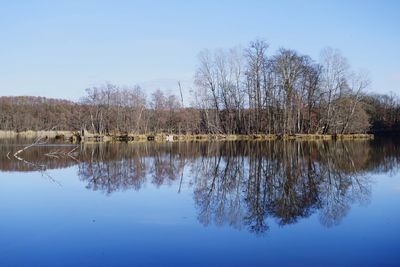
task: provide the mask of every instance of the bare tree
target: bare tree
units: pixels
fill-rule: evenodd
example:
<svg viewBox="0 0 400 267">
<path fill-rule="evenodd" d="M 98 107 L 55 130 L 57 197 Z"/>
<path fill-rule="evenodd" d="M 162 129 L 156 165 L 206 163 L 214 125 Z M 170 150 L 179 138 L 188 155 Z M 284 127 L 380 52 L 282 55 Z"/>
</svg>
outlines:
<svg viewBox="0 0 400 267">
<path fill-rule="evenodd" d="M 323 122 L 323 127 L 322 132 L 325 133 L 332 132 L 337 133 L 337 126 L 334 120 L 336 113 L 338 110 L 334 103 L 341 97 L 346 85 L 349 67 L 346 59 L 342 55 L 340 51 L 330 48 L 325 48 L 321 53 L 321 63 L 323 67 L 322 72 L 321 81 L 321 85 L 323 93 L 323 100 L 326 107 L 325 111 L 322 118 Z"/>
</svg>

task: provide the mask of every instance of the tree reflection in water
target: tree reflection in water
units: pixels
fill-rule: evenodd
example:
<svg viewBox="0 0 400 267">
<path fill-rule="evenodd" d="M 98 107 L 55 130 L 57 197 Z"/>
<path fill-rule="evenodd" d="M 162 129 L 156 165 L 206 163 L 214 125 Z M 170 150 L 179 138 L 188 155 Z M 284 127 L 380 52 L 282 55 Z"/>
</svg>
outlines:
<svg viewBox="0 0 400 267">
<path fill-rule="evenodd" d="M 203 224 L 229 225 L 238 229 L 245 228 L 257 234 L 265 233 L 269 228 L 269 220 L 274 220 L 280 225 L 294 224 L 301 219 L 317 213 L 323 225 L 329 227 L 339 224 L 354 203 L 369 203 L 371 182 L 368 177 L 371 172 L 387 172 L 397 168 L 400 153 L 398 144 L 384 145 L 378 141 L 354 141 L 320 142 L 272 141 L 270 142 L 202 142 L 158 144 L 154 143 L 132 144 L 113 144 L 83 145 L 80 150 L 79 163 L 63 159 L 59 160 L 44 158 L 40 160 L 56 168 L 54 161 L 59 163 L 58 168 L 78 164 L 78 176 L 85 182 L 88 189 L 101 191 L 107 194 L 122 190 L 140 190 L 144 184 L 150 182 L 157 187 L 174 183 L 182 183 L 182 178 L 194 193 L 194 200 L 198 213 L 198 220 Z M 8 161 L 0 157 L 1 168 L 19 168 Z M 32 156 L 39 160 L 42 153 L 32 151 Z"/>
<path fill-rule="evenodd" d="M 213 143 L 186 143 L 155 145 L 127 146 L 105 146 L 85 147 L 82 152 L 84 157 L 91 157 L 79 165 L 79 177 L 87 182 L 87 187 L 94 190 L 101 190 L 108 194 L 114 191 L 130 189 L 139 190 L 148 178 L 156 186 L 171 183 L 181 178 L 185 168 L 188 170 L 190 182 L 193 186 L 194 198 L 198 211 L 198 220 L 205 225 L 212 223 L 218 225 L 228 224 L 239 229 L 246 227 L 252 232 L 259 234 L 268 230 L 267 219 L 274 219 L 281 225 L 292 224 L 317 212 L 319 213 L 321 223 L 329 227 L 339 223 L 354 202 L 364 203 L 368 201 L 370 194 L 370 183 L 367 173 L 363 168 L 367 162 L 370 152 L 370 146 L 365 142 L 215 142 Z"/>
<path fill-rule="evenodd" d="M 358 143 L 348 144 L 342 142 L 332 143 L 272 142 L 269 143 L 249 143 L 236 146 L 230 142 L 219 147 L 219 151 L 207 157 L 196 163 L 195 201 L 199 208 L 199 220 L 204 224 L 209 224 L 212 220 L 217 224 L 228 223 L 235 227 L 247 226 L 250 231 L 257 233 L 263 233 L 268 229 L 267 218 L 273 218 L 281 225 L 296 223 L 299 219 L 308 217 L 319 210 L 322 223 L 328 227 L 338 223 L 345 215 L 351 204 L 357 201 L 364 202 L 370 197 L 370 183 L 365 172 L 358 167 L 367 159 L 369 146 Z"/>
</svg>

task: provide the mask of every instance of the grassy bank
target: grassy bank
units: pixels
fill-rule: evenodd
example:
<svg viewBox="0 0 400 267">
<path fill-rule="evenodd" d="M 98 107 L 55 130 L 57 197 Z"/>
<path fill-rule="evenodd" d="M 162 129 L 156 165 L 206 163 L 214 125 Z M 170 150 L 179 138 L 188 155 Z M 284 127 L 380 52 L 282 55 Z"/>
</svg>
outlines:
<svg viewBox="0 0 400 267">
<path fill-rule="evenodd" d="M 26 131 L 22 132 L 6 131 L 0 131 L 0 138 L 24 138 L 28 139 L 45 138 L 69 142 L 145 142 L 150 141 L 165 142 L 169 141 L 173 142 L 178 141 L 215 141 L 224 140 L 229 141 L 252 140 L 264 141 L 271 140 L 301 140 L 305 141 L 322 140 L 343 140 L 372 139 L 375 137 L 370 134 L 349 134 L 333 135 L 311 134 L 280 135 L 270 134 L 231 135 L 215 134 L 184 135 L 168 134 L 124 134 L 102 135 L 98 135 L 85 132 L 83 136 L 78 132 L 68 131 Z"/>
<path fill-rule="evenodd" d="M 0 138 L 17 138 L 34 139 L 39 137 L 43 137 L 51 139 L 58 139 L 69 140 L 74 134 L 74 132 L 70 131 L 23 131 L 19 132 L 11 131 L 0 131 Z"/>
</svg>

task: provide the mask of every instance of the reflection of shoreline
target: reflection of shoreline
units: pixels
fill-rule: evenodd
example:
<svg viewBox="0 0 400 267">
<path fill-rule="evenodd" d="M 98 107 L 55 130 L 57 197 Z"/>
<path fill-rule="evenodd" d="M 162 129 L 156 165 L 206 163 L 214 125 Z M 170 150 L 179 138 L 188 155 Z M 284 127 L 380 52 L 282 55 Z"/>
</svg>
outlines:
<svg viewBox="0 0 400 267">
<path fill-rule="evenodd" d="M 237 228 L 246 228 L 250 231 L 259 234 L 268 230 L 267 220 L 272 219 L 283 225 L 291 224 L 317 213 L 322 224 L 328 227 L 339 224 L 354 203 L 368 203 L 370 196 L 370 182 L 367 175 L 371 172 L 387 172 L 396 168 L 400 157 L 399 150 L 395 144 L 386 145 L 377 141 L 371 142 L 212 142 L 160 144 L 116 145 L 92 145 L 82 146 L 79 153 L 79 163 L 66 159 L 50 159 L 39 156 L 50 148 L 43 147 L 37 148 L 24 155 L 40 162 L 45 161 L 55 168 L 77 165 L 79 178 L 86 183 L 88 189 L 101 191 L 107 194 L 123 190 L 140 190 L 146 182 L 158 186 L 178 182 L 183 178 L 193 187 L 195 203 L 197 207 L 199 220 L 203 225 L 213 224 L 220 225 L 227 224 Z M 10 167 L 17 168 L 21 165 L 8 165 L 1 159 L 1 167 Z M 189 173 L 191 177 L 183 177 L 183 173 Z"/>
<path fill-rule="evenodd" d="M 350 156 L 356 160 L 352 162 L 357 164 L 355 168 L 359 170 L 383 172 L 388 172 L 395 168 L 400 162 L 400 142 L 392 139 L 386 140 L 379 139 L 374 141 L 340 141 L 336 142 L 330 141 L 299 142 L 291 141 L 276 141 L 254 142 L 247 141 L 223 142 L 193 142 L 171 143 L 154 143 L 150 142 L 146 143 L 124 144 L 93 144 L 81 145 L 79 151 L 79 162 L 89 162 L 94 160 L 107 162 L 138 157 L 155 157 L 161 154 L 171 154 L 171 156 L 178 154 L 187 159 L 193 160 L 199 157 L 218 155 L 227 156 L 248 156 L 252 153 L 254 149 L 260 150 L 264 150 L 271 146 L 279 147 L 280 146 L 299 144 L 299 147 L 311 147 L 310 153 L 314 153 L 321 149 L 328 147 L 334 144 L 346 144 L 342 146 L 335 145 L 337 149 L 347 149 Z M 44 165 L 49 169 L 67 168 L 73 165 L 77 165 L 77 162 L 67 157 L 56 159 L 50 157 L 46 157 L 45 154 L 59 149 L 69 151 L 70 145 L 63 145 L 51 144 L 30 149 L 24 152 L 23 157 L 38 164 Z M 17 148 L 12 144 L 0 144 L 0 171 L 34 171 L 27 166 L 24 166 L 15 160 L 10 160 L 6 157 L 8 152 L 13 153 Z M 342 153 L 337 150 L 329 153 Z M 365 161 L 359 161 L 360 156 Z"/>
</svg>

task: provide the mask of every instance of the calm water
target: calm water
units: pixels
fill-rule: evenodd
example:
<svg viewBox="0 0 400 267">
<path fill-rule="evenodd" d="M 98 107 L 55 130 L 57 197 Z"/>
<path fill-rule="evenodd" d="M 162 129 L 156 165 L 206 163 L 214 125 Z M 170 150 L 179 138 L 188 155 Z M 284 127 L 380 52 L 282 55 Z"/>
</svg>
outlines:
<svg viewBox="0 0 400 267">
<path fill-rule="evenodd" d="M 153 143 L 84 145 L 78 147 L 67 145 L 48 145 L 27 149 L 16 158 L 12 155 L 24 146 L 13 140 L 3 141 L 0 147 L 0 266 L 400 266 L 400 164 L 400 142 L 379 139 L 372 141 L 326 142 L 214 142 L 157 144 Z"/>
</svg>

